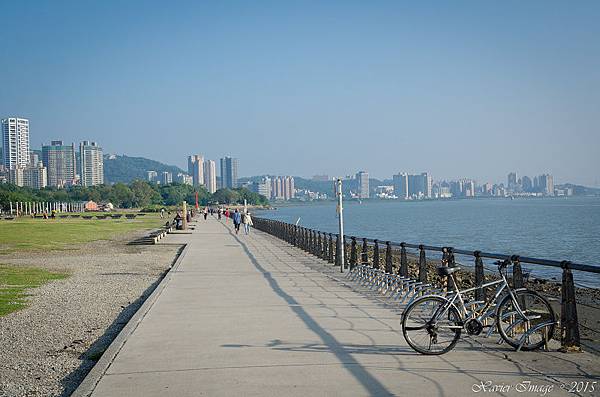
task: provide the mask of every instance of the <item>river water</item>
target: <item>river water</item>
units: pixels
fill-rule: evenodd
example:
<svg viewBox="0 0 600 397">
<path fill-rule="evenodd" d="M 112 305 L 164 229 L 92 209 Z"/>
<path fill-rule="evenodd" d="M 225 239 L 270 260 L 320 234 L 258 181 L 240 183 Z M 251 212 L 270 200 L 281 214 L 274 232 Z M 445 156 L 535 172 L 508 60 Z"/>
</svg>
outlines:
<svg viewBox="0 0 600 397">
<path fill-rule="evenodd" d="M 459 249 L 474 250 L 504 254 L 512 254 L 556 260 L 564 260 L 596 266 L 600 266 L 600 197 L 570 197 L 562 198 L 479 199 L 463 200 L 409 201 L 365 201 L 361 204 L 355 201 L 344 203 L 345 234 L 391 241 L 454 247 Z M 255 215 L 294 223 L 300 218 L 299 225 L 327 232 L 337 232 L 337 219 L 335 202 L 324 202 L 280 207 L 276 210 L 262 211 Z M 523 265 L 536 277 L 560 279 L 560 269 Z M 584 285 L 600 288 L 600 274 L 574 272 L 576 281 Z"/>
</svg>

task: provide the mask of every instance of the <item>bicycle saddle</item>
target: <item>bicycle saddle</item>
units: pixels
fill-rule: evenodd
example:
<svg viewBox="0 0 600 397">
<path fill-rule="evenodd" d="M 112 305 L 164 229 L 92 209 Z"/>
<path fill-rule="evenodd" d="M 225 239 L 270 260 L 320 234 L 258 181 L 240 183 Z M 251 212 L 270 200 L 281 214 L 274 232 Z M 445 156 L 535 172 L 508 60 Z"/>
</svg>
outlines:
<svg viewBox="0 0 600 397">
<path fill-rule="evenodd" d="M 458 267 L 452 267 L 440 266 L 442 267 L 437 267 L 437 269 L 438 275 L 443 276 L 448 276 L 454 273 L 459 271 L 461 269 Z"/>
</svg>

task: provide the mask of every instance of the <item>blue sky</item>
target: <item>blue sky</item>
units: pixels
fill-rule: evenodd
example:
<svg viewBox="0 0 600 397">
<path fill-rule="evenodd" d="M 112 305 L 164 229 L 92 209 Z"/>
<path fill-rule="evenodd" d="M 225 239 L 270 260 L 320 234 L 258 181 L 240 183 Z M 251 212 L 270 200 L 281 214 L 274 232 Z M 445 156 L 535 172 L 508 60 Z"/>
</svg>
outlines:
<svg viewBox="0 0 600 397">
<path fill-rule="evenodd" d="M 30 117 L 32 146 L 37 147 L 53 139 L 77 142 L 84 139 L 97 140 L 107 152 L 143 156 L 184 167 L 187 154 L 198 153 L 217 159 L 227 154 L 240 158 L 241 175 L 272 173 L 310 176 L 314 174 L 345 175 L 364 169 L 380 179 L 401 171 L 433 173 L 434 179 L 468 177 L 483 181 L 504 181 L 509 170 L 530 175 L 551 172 L 557 180 L 600 186 L 600 2 L 508 1 L 397 2 L 321 1 L 218 2 L 4 1 L 0 5 L 3 23 L 0 41 L 4 56 L 0 66 L 0 114 Z"/>
</svg>

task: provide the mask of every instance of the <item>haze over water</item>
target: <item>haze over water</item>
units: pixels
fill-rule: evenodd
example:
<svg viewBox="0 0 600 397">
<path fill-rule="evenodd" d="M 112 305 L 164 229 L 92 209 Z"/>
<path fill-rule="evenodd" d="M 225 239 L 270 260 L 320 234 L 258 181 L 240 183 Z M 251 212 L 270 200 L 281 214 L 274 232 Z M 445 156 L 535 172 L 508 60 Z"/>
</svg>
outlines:
<svg viewBox="0 0 600 397">
<path fill-rule="evenodd" d="M 391 241 L 454 247 L 469 250 L 476 250 L 504 254 L 512 254 L 556 260 L 564 260 L 596 266 L 600 266 L 600 197 L 570 197 L 564 198 L 455 200 L 410 202 L 382 201 L 346 202 L 344 209 L 345 234 Z M 293 223 L 300 217 L 300 225 L 328 232 L 337 232 L 337 220 L 334 202 L 308 205 L 288 206 L 271 211 L 262 212 L 258 215 Z M 588 286 L 600 287 L 600 275 L 574 271 L 576 280 Z M 532 266 L 532 275 L 542 278 L 560 278 L 560 269 Z M 458 258 L 463 263 L 465 258 Z M 472 265 L 470 259 L 466 264 Z"/>
</svg>

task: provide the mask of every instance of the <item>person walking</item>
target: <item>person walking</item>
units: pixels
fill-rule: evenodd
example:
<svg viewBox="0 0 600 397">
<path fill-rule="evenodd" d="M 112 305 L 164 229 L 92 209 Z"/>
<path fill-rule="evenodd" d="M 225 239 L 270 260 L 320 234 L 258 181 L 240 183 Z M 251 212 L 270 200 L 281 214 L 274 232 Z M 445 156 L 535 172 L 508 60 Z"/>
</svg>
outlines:
<svg viewBox="0 0 600 397">
<path fill-rule="evenodd" d="M 226 208 L 225 211 L 224 216 L 225 214 L 225 223 L 229 222 L 228 221 L 229 215 L 230 217 L 230 212 L 228 208 Z"/>
<path fill-rule="evenodd" d="M 236 234 L 238 234 L 240 228 L 241 220 L 242 220 L 241 213 L 236 209 L 233 215 L 233 221 Z"/>
<path fill-rule="evenodd" d="M 248 235 L 250 230 L 250 226 L 253 226 L 253 223 L 249 212 L 245 212 L 247 213 L 244 213 L 243 219 L 245 234 Z"/>
<path fill-rule="evenodd" d="M 206 206 L 203 210 L 204 221 L 205 220 L 207 220 L 208 210 Z"/>
<path fill-rule="evenodd" d="M 222 209 L 220 208 L 219 207 L 217 211 L 218 219 L 219 220 L 221 220 L 222 214 Z"/>
</svg>

